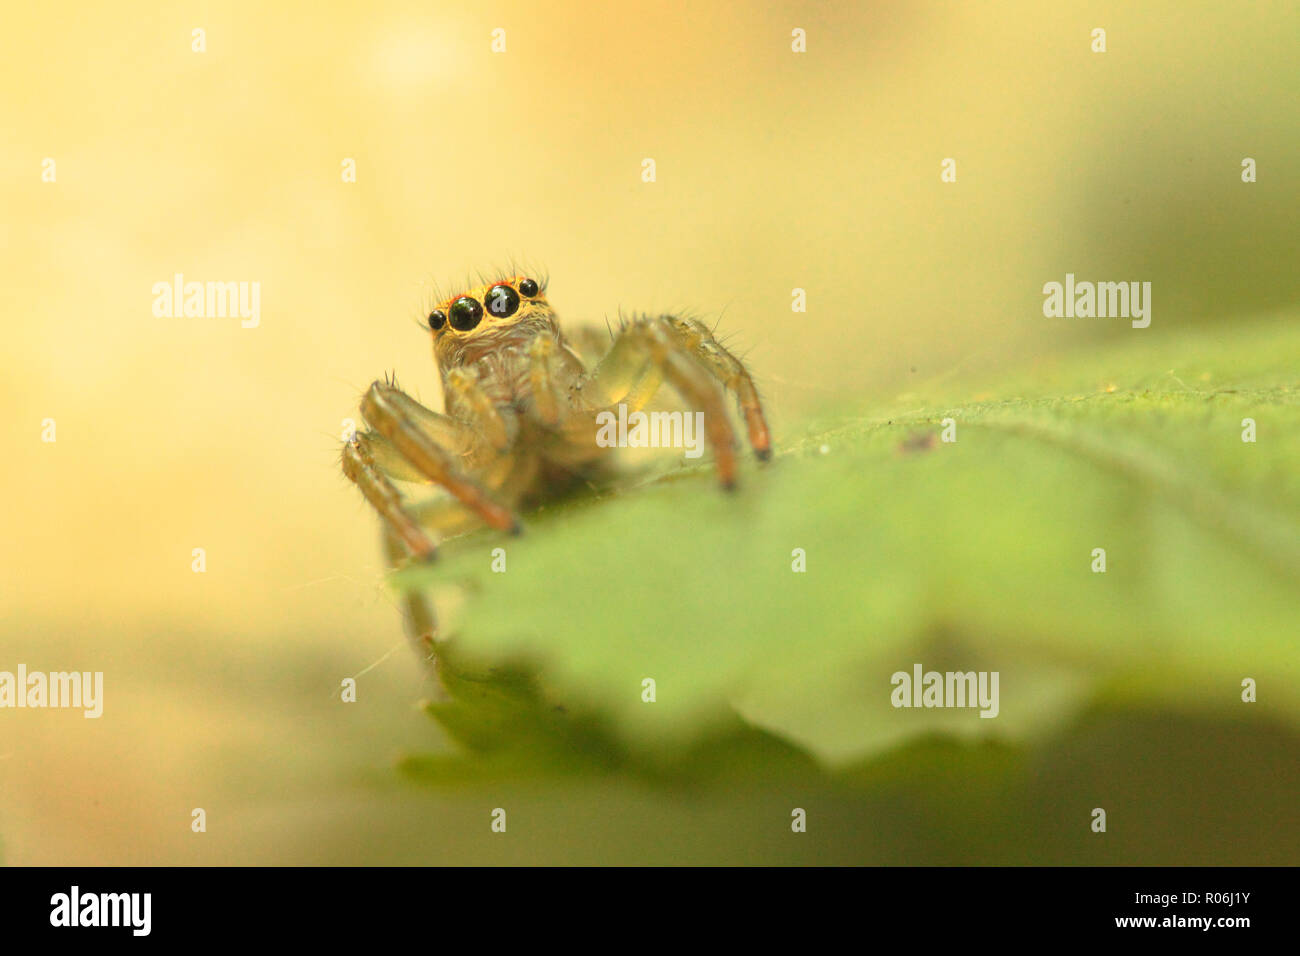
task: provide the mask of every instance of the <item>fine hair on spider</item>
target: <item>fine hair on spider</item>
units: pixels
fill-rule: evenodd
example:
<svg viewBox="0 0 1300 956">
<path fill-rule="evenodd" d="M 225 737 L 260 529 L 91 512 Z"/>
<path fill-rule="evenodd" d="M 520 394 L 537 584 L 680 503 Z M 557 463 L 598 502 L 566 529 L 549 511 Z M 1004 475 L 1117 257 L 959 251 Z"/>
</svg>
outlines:
<svg viewBox="0 0 1300 956">
<path fill-rule="evenodd" d="M 609 443 L 598 441 L 599 423 L 617 409 L 622 416 L 641 411 L 665 385 L 700 419 L 722 488 L 734 489 L 738 470 L 735 430 L 725 396 L 733 396 L 749 443 L 760 462 L 771 458 L 771 437 L 751 374 L 700 319 L 680 313 L 645 315 L 619 313 L 616 326 L 563 329 L 549 300 L 546 273 L 512 264 L 499 272 L 479 275 L 450 295 L 435 293 L 423 321 L 442 385 L 444 412 L 428 409 L 386 377 L 367 388 L 359 407 L 365 423 L 342 448 L 342 469 L 380 516 L 389 564 L 433 560 L 439 540 L 480 525 L 519 534 L 521 510 L 557 498 L 580 485 L 605 486 L 618 474 Z M 421 653 L 433 660 L 437 625 L 422 596 L 407 597 L 407 626 Z M 400 491 L 395 481 L 437 486 L 446 494 L 415 502 Z"/>
</svg>

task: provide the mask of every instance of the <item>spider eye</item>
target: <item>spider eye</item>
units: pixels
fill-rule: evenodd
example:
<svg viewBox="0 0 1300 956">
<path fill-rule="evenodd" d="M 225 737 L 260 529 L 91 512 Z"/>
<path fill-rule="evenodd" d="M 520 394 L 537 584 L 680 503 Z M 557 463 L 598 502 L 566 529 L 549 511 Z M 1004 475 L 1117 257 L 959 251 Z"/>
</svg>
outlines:
<svg viewBox="0 0 1300 956">
<path fill-rule="evenodd" d="M 520 303 L 520 298 L 513 288 L 503 283 L 490 288 L 485 297 L 485 304 L 488 311 L 498 318 L 508 317 L 518 310 Z"/>
<path fill-rule="evenodd" d="M 428 324 L 431 329 L 435 331 L 439 330 L 445 325 L 447 317 L 445 313 L 441 310 L 432 310 L 428 317 Z"/>
<path fill-rule="evenodd" d="M 459 331 L 469 331 L 476 327 L 482 319 L 483 309 L 479 302 L 471 297 L 463 296 L 455 301 L 450 308 L 449 320 L 452 327 Z"/>
<path fill-rule="evenodd" d="M 520 281 L 519 286 L 519 290 L 524 296 L 531 297 L 537 295 L 539 290 L 538 283 L 534 280 L 527 278 Z"/>
</svg>

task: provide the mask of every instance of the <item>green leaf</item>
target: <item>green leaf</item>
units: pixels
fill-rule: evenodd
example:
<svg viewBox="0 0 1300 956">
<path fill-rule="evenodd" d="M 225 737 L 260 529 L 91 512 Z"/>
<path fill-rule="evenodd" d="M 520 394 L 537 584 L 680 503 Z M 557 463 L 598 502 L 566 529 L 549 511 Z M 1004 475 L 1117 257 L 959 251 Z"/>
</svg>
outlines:
<svg viewBox="0 0 1300 956">
<path fill-rule="evenodd" d="M 737 494 L 722 494 L 707 467 L 688 468 L 637 489 L 555 505 L 531 516 L 520 540 L 479 533 L 452 543 L 438 564 L 394 574 L 399 588 L 431 588 L 450 625 L 443 660 L 453 699 L 432 712 L 460 741 L 518 767 L 603 770 L 639 768 L 674 777 L 704 770 L 697 757 L 748 728 L 785 760 L 800 747 L 827 768 L 857 766 L 897 746 L 934 737 L 1022 744 L 1041 742 L 1100 700 L 1216 715 L 1254 705 L 1293 727 L 1300 716 L 1300 391 L 1300 328 L 1294 313 L 1253 327 L 1181 337 L 1135 329 L 1128 346 L 1082 357 L 1046 359 L 996 383 L 934 385 L 886 403 L 859 399 L 839 412 L 779 435 L 776 460 L 747 470 Z M 893 708 L 890 676 L 916 664 L 928 670 L 998 671 L 1001 712 L 982 720 L 976 710 Z M 436 776 L 451 765 L 415 759 L 407 769 Z M 1241 681 L 1258 680 L 1260 703 L 1241 703 Z M 507 572 L 489 570 L 493 547 L 507 550 Z M 1258 441 L 1242 442 L 1242 419 L 1256 421 Z M 1106 573 L 1091 571 L 1094 548 L 1106 549 Z M 944 419 L 955 421 L 956 442 L 938 440 Z M 790 569 L 795 548 L 806 551 L 807 572 Z M 656 681 L 656 702 L 641 700 L 646 678 Z"/>
</svg>

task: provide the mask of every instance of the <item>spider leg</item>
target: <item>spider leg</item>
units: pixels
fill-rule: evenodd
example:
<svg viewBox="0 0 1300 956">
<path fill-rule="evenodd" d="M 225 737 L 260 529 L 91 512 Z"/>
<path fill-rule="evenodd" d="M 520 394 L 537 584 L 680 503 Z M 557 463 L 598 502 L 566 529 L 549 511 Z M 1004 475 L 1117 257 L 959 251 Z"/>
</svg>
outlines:
<svg viewBox="0 0 1300 956">
<path fill-rule="evenodd" d="M 397 451 L 394 445 L 373 429 L 356 433 L 353 439 L 363 457 L 385 476 L 399 481 L 424 484 L 429 484 L 429 479 Z"/>
<path fill-rule="evenodd" d="M 395 535 L 411 554 L 422 560 L 430 560 L 436 556 L 436 548 L 433 542 L 403 507 L 403 496 L 376 464 L 361 435 L 344 445 L 342 455 L 342 468 L 346 476 L 355 483 L 369 502 L 382 517 L 390 534 Z"/>
<path fill-rule="evenodd" d="M 469 369 L 457 368 L 449 371 L 446 377 L 445 384 L 449 406 L 467 410 L 472 415 L 489 445 L 498 452 L 508 449 L 513 438 L 512 430 L 490 397 L 479 383 L 478 376 Z M 511 420 L 510 425 L 516 424 Z"/>
<path fill-rule="evenodd" d="M 421 528 L 426 529 L 440 542 L 483 527 L 484 523 L 480 516 L 463 507 L 457 499 L 442 494 L 405 503 L 404 510 Z M 536 459 L 525 458 L 521 460 L 513 456 L 501 456 L 489 465 L 480 478 L 483 484 L 503 500 L 516 501 L 535 479 L 538 465 Z"/>
<path fill-rule="evenodd" d="M 437 615 L 432 603 L 423 591 L 413 589 L 405 591 L 401 598 L 405 631 L 418 657 L 427 664 L 436 683 L 435 696 L 446 697 L 446 691 L 441 672 L 441 662 L 438 651 L 439 628 Z M 403 510 L 422 528 L 429 529 L 435 539 L 440 541 L 483 526 L 480 518 L 462 506 L 457 499 L 444 495 L 404 504 Z M 405 540 L 391 525 L 385 523 L 383 538 L 385 554 L 390 568 L 398 568 L 407 562 L 412 552 Z"/>
<path fill-rule="evenodd" d="M 458 457 L 441 446 L 409 411 L 409 406 L 416 403 L 398 389 L 380 382 L 374 382 L 361 402 L 361 410 L 364 417 L 404 460 L 416 469 L 424 478 L 442 486 L 491 527 L 516 533 L 522 528 L 519 521 L 510 509 L 501 504 L 479 483 L 464 473 L 458 462 Z"/>
<path fill-rule="evenodd" d="M 560 419 L 560 404 L 558 399 L 555 375 L 551 366 L 551 360 L 556 350 L 556 339 L 547 335 L 538 335 L 531 340 L 527 351 L 529 366 L 530 389 L 533 401 L 532 411 L 541 423 L 548 426 L 557 425 Z"/>
<path fill-rule="evenodd" d="M 421 593 L 413 590 L 406 592 L 403 598 L 406 631 L 419 656 L 436 667 L 436 650 L 437 624 L 435 615 L 429 603 Z M 390 567 L 399 567 L 411 552 L 400 536 L 389 526 L 385 526 L 384 535 L 385 551 Z"/>
<path fill-rule="evenodd" d="M 660 324 L 726 388 L 735 395 L 739 409 L 746 423 L 749 441 L 759 461 L 767 461 L 772 454 L 770 434 L 752 378 L 744 365 L 715 339 L 707 326 L 697 320 L 666 315 L 657 320 Z"/>
<path fill-rule="evenodd" d="M 383 385 L 386 396 L 400 411 L 404 415 L 412 420 L 440 444 L 449 449 L 463 448 L 474 442 L 474 431 L 461 421 L 428 408 L 405 393 L 394 385 Z"/>
<path fill-rule="evenodd" d="M 736 475 L 735 438 L 719 383 L 711 372 L 661 320 L 642 319 L 629 324 L 617 334 L 614 344 L 589 378 L 582 383 L 582 399 L 593 407 L 608 406 L 629 399 L 644 405 L 661 379 L 672 386 L 693 407 L 704 412 L 705 433 L 713 450 L 720 481 L 725 489 L 734 488 Z"/>
<path fill-rule="evenodd" d="M 434 540 L 442 540 L 482 526 L 480 517 L 462 506 L 457 499 L 444 495 L 413 502 L 402 501 L 397 490 L 388 484 L 400 506 L 396 523 L 386 520 L 383 526 L 383 543 L 388 564 L 392 568 L 400 567 L 411 557 L 423 554 L 419 548 L 430 538 L 412 540 L 407 522 L 414 522 L 417 534 L 427 528 Z M 437 644 L 439 632 L 437 616 L 431 603 L 423 592 L 408 589 L 402 596 L 403 617 L 406 633 L 417 654 L 430 668 L 437 683 L 436 694 L 445 696 L 445 686 L 442 682 Z M 379 436 L 368 433 L 357 436 L 357 447 L 350 453 L 345 450 L 345 460 L 363 460 L 370 441 Z M 486 476 L 493 487 L 510 485 L 503 475 L 494 472 Z M 379 482 L 387 483 L 387 476 L 373 462 L 370 466 Z M 428 557 L 434 557 L 430 543 Z M 390 495 L 383 500 L 394 500 Z"/>
<path fill-rule="evenodd" d="M 566 337 L 575 353 L 583 360 L 593 364 L 601 358 L 609 349 L 612 343 L 613 333 L 605 328 L 586 325 L 569 328 L 565 333 Z"/>
<path fill-rule="evenodd" d="M 605 408 L 626 400 L 648 376 L 662 380 L 646 345 L 639 326 L 627 326 L 615 335 L 608 349 L 587 377 L 578 383 L 581 399 L 590 409 Z"/>
<path fill-rule="evenodd" d="M 448 496 L 439 496 L 408 504 L 407 510 L 410 515 L 419 525 L 435 534 L 440 541 L 483 527 L 483 521 L 475 514 L 467 510 L 455 499 Z"/>
</svg>

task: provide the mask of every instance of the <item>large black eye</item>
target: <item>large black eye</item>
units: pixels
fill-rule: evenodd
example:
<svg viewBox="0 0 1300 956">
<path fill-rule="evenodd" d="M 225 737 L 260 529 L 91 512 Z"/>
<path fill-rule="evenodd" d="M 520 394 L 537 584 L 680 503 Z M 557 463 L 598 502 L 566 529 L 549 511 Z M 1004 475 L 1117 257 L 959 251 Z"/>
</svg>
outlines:
<svg viewBox="0 0 1300 956">
<path fill-rule="evenodd" d="M 449 311 L 449 318 L 451 326 L 458 331 L 467 331 L 476 327 L 482 319 L 483 311 L 482 307 L 478 301 L 470 297 L 461 297 L 452 304 Z"/>
<path fill-rule="evenodd" d="M 519 290 L 524 296 L 531 297 L 537 295 L 539 290 L 538 282 L 527 278 L 520 281 L 519 286 Z"/>
<path fill-rule="evenodd" d="M 508 285 L 500 284 L 490 288 L 485 297 L 485 306 L 490 313 L 499 318 L 507 317 L 513 314 L 518 310 L 520 303 L 520 296 Z"/>
<path fill-rule="evenodd" d="M 446 314 L 441 310 L 433 310 L 428 317 L 428 324 L 431 329 L 436 331 L 442 328 L 446 322 Z"/>
</svg>

